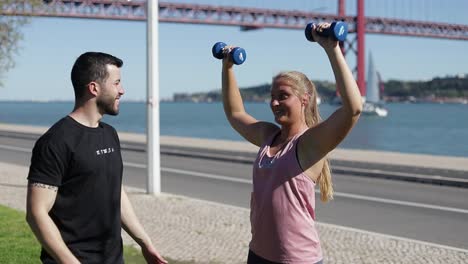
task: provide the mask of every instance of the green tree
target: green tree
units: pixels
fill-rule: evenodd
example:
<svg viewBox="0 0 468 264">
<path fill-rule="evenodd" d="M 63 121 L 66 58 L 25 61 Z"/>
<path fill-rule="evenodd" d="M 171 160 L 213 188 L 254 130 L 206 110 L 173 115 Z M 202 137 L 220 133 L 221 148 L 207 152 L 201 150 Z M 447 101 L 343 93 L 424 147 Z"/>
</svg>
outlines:
<svg viewBox="0 0 468 264">
<path fill-rule="evenodd" d="M 20 1 L 16 0 L 0 0 L 0 87 L 2 87 L 3 83 L 2 81 L 6 72 L 15 66 L 14 56 L 18 54 L 20 48 L 19 44 L 23 37 L 21 30 L 22 27 L 29 22 L 29 17 L 25 16 L 17 16 L 12 13 L 22 8 L 30 10 L 43 2 L 39 0 L 24 0 Z"/>
</svg>

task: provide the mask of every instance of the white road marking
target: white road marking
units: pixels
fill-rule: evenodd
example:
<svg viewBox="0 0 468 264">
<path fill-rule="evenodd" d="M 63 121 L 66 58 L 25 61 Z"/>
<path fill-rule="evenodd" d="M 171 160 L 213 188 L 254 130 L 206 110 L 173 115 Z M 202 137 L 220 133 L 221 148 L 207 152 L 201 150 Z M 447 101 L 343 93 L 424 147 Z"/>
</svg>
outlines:
<svg viewBox="0 0 468 264">
<path fill-rule="evenodd" d="M 29 148 L 25 148 L 12 146 L 4 145 L 0 145 L 0 148 L 3 149 L 17 151 L 21 152 L 25 152 L 30 153 L 31 151 L 31 149 Z"/>
<path fill-rule="evenodd" d="M 464 214 L 468 214 L 468 210 L 459 208 L 440 206 L 428 204 L 413 202 L 399 200 L 382 198 L 378 197 L 368 196 L 349 193 L 335 192 L 333 196 L 339 197 L 343 197 L 361 200 L 363 200 L 383 203 L 390 204 L 399 205 L 422 208 L 444 211 L 460 213 Z M 195 177 L 213 179 L 239 183 L 250 184 L 253 182 L 249 179 L 242 179 L 226 176 L 204 173 L 186 170 L 177 169 L 164 167 L 161 167 L 161 171 L 170 172 Z M 142 168 L 146 168 L 144 164 L 130 163 L 125 162 L 124 165 L 133 167 Z"/>
<path fill-rule="evenodd" d="M 348 193 L 336 192 L 333 194 L 337 197 L 343 197 L 362 200 L 391 204 L 399 205 L 422 208 L 444 211 L 466 214 L 468 214 L 468 210 L 459 208 L 440 206 L 428 204 L 412 202 L 369 196 Z M 242 179 L 226 176 L 198 172 L 178 169 L 163 167 L 161 167 L 161 171 L 176 173 L 190 176 L 195 177 L 219 180 L 246 184 L 250 184 L 253 182 L 249 179 Z M 4 149 L 17 151 L 24 152 L 31 152 L 31 149 L 19 147 L 3 145 L 0 145 L 0 148 Z M 126 166 L 144 169 L 147 168 L 145 164 L 136 163 L 128 162 L 124 162 L 124 166 Z"/>
<path fill-rule="evenodd" d="M 335 193 L 334 195 L 338 197 L 345 197 L 349 198 L 374 201 L 378 202 L 403 205 L 449 211 L 468 214 L 468 210 L 456 208 L 439 206 L 395 200 L 345 193 Z M 319 224 L 345 230 L 380 236 L 405 241 L 452 250 L 461 252 L 468 253 L 467 249 L 458 248 L 444 245 L 427 242 L 424 241 L 389 235 L 365 230 L 319 222 Z M 183 174 L 191 176 L 222 180 L 242 183 L 251 184 L 251 180 L 241 179 L 204 173 L 162 167 L 161 170 L 164 171 Z M 4 145 L 0 145 L 1 149 L 11 150 L 30 153 L 32 149 Z M 126 166 L 145 169 L 147 165 L 129 162 L 124 162 L 125 167 Z M 245 210 L 250 210 L 246 208 L 238 207 Z M 205 202 L 215 203 L 217 202 L 206 201 Z M 200 200 L 198 199 L 188 197 L 191 199 Z"/>
<path fill-rule="evenodd" d="M 427 175 L 415 173 L 409 173 L 393 171 L 389 172 L 383 170 L 375 169 L 355 168 L 342 166 L 332 166 L 332 170 L 334 169 L 338 169 L 351 172 L 351 171 L 365 173 L 382 173 L 391 174 L 395 176 L 418 178 L 424 179 L 441 180 L 446 180 L 459 181 L 468 182 L 468 180 L 466 179 L 456 178 L 437 175 Z"/>
<path fill-rule="evenodd" d="M 468 214 L 468 210 L 464 209 L 456 208 L 452 207 L 440 206 L 428 204 L 412 202 L 398 200 L 382 198 L 377 197 L 360 195 L 354 194 L 349 193 L 335 192 L 333 196 L 350 198 L 362 200 L 378 202 L 383 203 L 401 205 L 415 207 L 431 209 L 445 211 L 460 213 L 464 214 Z"/>
<path fill-rule="evenodd" d="M 243 179 L 226 176 L 223 176 L 205 173 L 196 172 L 183 170 L 170 168 L 162 167 L 161 170 L 162 171 L 170 172 L 175 173 L 204 178 L 220 180 L 233 182 L 240 183 L 250 184 L 253 182 L 249 179 Z"/>
</svg>

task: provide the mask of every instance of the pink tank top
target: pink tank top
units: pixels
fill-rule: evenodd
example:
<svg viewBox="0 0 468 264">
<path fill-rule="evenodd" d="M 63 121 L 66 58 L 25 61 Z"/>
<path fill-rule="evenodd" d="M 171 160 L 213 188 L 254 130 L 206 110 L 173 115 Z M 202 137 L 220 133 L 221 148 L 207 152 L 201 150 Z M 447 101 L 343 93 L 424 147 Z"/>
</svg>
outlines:
<svg viewBox="0 0 468 264">
<path fill-rule="evenodd" d="M 269 155 L 270 146 L 276 135 L 272 136 L 260 149 L 253 167 L 253 191 L 251 197 L 251 211 L 250 215 L 252 238 L 249 248 L 257 255 L 273 262 L 288 263 L 315 263 L 323 259 L 318 233 L 315 226 L 315 183 L 302 171 L 297 158 L 297 141 L 302 132 L 295 136 L 274 156 Z"/>
</svg>

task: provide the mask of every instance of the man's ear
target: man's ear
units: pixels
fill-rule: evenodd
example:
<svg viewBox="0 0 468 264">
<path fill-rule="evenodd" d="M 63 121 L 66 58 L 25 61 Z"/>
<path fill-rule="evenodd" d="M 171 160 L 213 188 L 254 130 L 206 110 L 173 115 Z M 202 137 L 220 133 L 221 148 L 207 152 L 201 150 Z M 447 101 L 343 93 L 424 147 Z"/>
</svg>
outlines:
<svg viewBox="0 0 468 264">
<path fill-rule="evenodd" d="M 90 82 L 87 86 L 88 92 L 93 95 L 96 96 L 98 95 L 100 87 L 98 83 L 96 82 Z"/>
</svg>

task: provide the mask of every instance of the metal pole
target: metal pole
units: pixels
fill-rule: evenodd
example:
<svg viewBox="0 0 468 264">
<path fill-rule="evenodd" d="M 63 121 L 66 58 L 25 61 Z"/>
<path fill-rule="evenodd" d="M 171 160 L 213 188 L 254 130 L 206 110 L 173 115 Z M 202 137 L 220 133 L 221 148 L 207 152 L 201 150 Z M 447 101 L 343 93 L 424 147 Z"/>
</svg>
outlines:
<svg viewBox="0 0 468 264">
<path fill-rule="evenodd" d="M 148 0 L 147 5 L 147 82 L 147 162 L 147 194 L 158 194 L 161 192 L 160 175 L 160 144 L 159 135 L 160 131 L 159 126 L 159 71 L 158 26 L 158 15 L 159 9 L 158 0 Z"/>
</svg>

